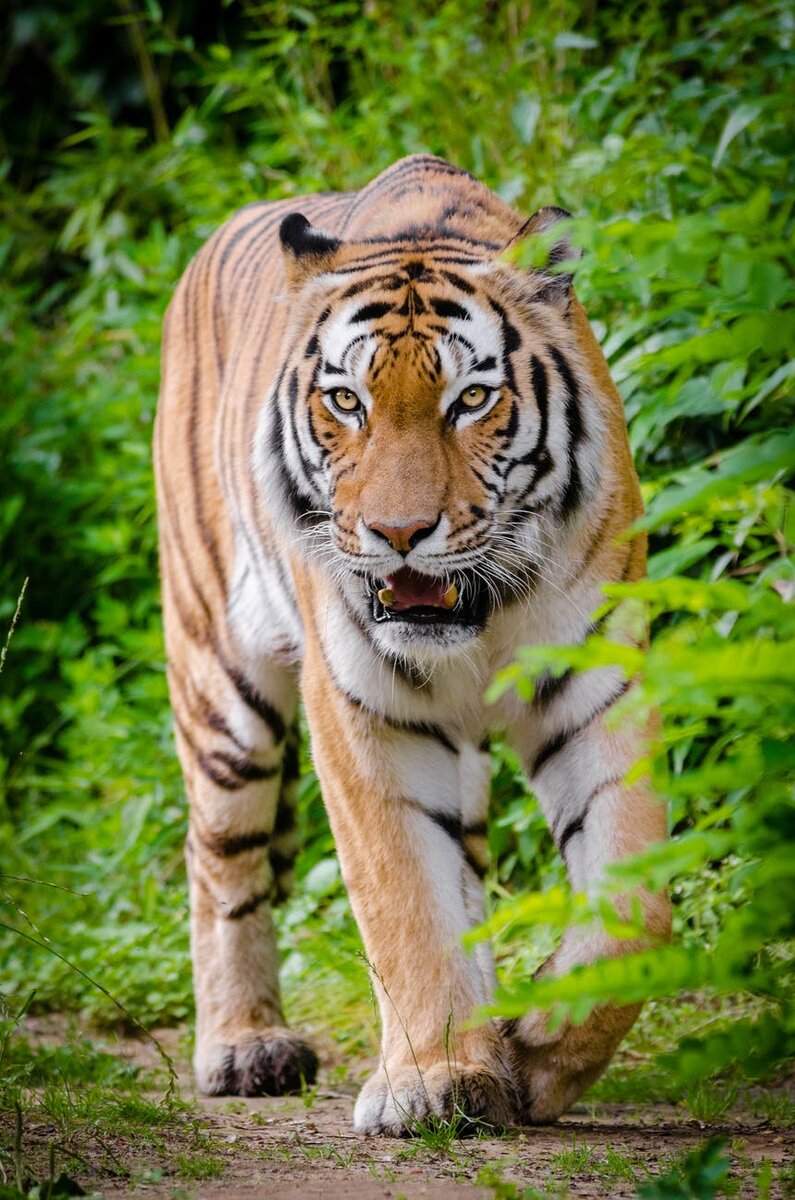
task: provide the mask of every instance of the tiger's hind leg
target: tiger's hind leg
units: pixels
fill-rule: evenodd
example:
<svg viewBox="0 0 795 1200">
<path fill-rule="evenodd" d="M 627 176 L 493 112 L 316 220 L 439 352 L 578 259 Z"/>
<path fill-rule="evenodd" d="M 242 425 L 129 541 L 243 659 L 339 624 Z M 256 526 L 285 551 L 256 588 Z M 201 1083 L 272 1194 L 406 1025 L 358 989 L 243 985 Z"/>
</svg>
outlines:
<svg viewBox="0 0 795 1200">
<path fill-rule="evenodd" d="M 169 673 L 179 752 L 190 797 L 190 819 L 187 852 L 191 914 L 191 938 L 197 1018 L 194 1066 L 199 1089 L 208 1094 L 284 1094 L 313 1081 L 317 1067 L 316 1054 L 306 1042 L 285 1027 L 280 997 L 272 905 L 286 889 L 296 848 L 291 802 L 297 776 L 296 693 L 292 673 L 271 663 L 266 673 L 267 699 L 237 665 L 194 651 L 183 674 L 172 660 Z"/>
</svg>

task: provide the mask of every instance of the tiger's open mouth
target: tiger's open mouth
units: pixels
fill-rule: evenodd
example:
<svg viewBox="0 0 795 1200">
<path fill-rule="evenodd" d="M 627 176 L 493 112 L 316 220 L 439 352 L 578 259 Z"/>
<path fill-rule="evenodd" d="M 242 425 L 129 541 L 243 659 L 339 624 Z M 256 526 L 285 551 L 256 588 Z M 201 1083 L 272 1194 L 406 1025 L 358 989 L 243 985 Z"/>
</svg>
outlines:
<svg viewBox="0 0 795 1200">
<path fill-rule="evenodd" d="M 487 597 L 485 589 L 476 578 L 466 573 L 442 579 L 421 574 L 406 566 L 379 582 L 370 585 L 373 619 L 378 622 L 399 621 L 421 624 L 444 624 L 479 625 L 484 622 L 487 610 Z"/>
</svg>

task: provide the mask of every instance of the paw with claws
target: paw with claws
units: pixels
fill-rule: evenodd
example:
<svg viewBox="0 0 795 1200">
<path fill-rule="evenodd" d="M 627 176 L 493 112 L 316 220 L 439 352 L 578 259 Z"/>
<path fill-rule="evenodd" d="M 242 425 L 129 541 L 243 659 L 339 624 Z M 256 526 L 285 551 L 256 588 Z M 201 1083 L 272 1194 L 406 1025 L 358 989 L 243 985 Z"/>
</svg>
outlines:
<svg viewBox="0 0 795 1200">
<path fill-rule="evenodd" d="M 366 1082 L 356 1102 L 353 1124 L 358 1133 L 397 1137 L 418 1135 L 426 1127 L 445 1123 L 453 1126 L 458 1137 L 473 1134 L 482 1129 L 503 1129 L 516 1120 L 518 1106 L 512 1081 L 507 1071 L 492 1072 L 481 1066 L 460 1067 L 443 1061 L 421 1070 L 414 1064 L 390 1070 L 383 1067 Z"/>
<path fill-rule="evenodd" d="M 299 1092 L 304 1086 L 313 1084 L 316 1075 L 318 1063 L 314 1050 L 298 1036 L 284 1027 L 274 1027 L 259 1033 L 247 1035 L 230 1044 L 213 1043 L 206 1049 L 197 1050 L 195 1065 L 198 1086 L 203 1093 L 210 1095 L 274 1096 Z"/>
</svg>

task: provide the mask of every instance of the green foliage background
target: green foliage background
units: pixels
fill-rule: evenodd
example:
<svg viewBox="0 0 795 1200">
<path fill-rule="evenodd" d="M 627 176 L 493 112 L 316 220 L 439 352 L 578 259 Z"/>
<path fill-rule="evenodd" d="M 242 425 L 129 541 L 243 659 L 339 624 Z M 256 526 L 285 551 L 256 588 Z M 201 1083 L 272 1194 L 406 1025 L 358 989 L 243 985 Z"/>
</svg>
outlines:
<svg viewBox="0 0 795 1200">
<path fill-rule="evenodd" d="M 794 338 L 792 73 L 795 14 L 786 0 L 726 5 L 441 2 L 200 3 L 67 0 L 6 10 L 0 76 L 2 129 L 0 346 L 5 401 L 0 412 L 0 620 L 9 626 L 24 578 L 31 579 L 0 683 L 0 864 L 4 921 L 51 944 L 104 984 L 143 1022 L 174 1022 L 191 1016 L 184 868 L 185 805 L 172 745 L 160 630 L 150 449 L 162 311 L 187 260 L 220 221 L 247 201 L 359 186 L 402 154 L 430 150 L 468 168 L 527 214 L 543 203 L 563 204 L 578 216 L 574 234 L 586 249 L 576 282 L 625 400 L 633 449 L 646 494 L 651 547 L 650 582 L 611 590 L 609 600 L 642 606 L 655 634 L 647 662 L 628 657 L 606 636 L 574 651 L 534 647 L 497 685 L 529 692 L 537 672 L 614 660 L 645 671 L 647 700 L 663 709 L 668 772 L 657 781 L 670 806 L 673 844 L 623 869 L 623 880 L 671 886 L 676 914 L 675 946 L 558 982 L 527 982 L 556 931 L 571 920 L 612 919 L 604 904 L 570 896 L 544 823 L 509 750 L 495 750 L 492 894 L 504 976 L 503 1012 L 537 1002 L 579 1017 L 602 998 L 702 996 L 697 1038 L 666 1026 L 667 1063 L 680 1079 L 739 1069 L 762 1074 L 791 1054 L 795 1037 L 791 943 L 795 905 L 792 720 L 795 643 L 792 503 Z M 288 999 L 294 1017 L 317 1021 L 316 994 L 359 999 L 344 1034 L 348 1048 L 372 1046 L 365 977 L 313 775 L 306 762 L 301 803 L 306 836 L 299 891 L 281 917 Z M 114 1021 L 108 1001 L 60 961 L 10 932 L 0 933 L 0 988 L 9 1004 L 74 1008 Z M 69 893 L 25 882 L 31 879 L 67 886 Z"/>
</svg>

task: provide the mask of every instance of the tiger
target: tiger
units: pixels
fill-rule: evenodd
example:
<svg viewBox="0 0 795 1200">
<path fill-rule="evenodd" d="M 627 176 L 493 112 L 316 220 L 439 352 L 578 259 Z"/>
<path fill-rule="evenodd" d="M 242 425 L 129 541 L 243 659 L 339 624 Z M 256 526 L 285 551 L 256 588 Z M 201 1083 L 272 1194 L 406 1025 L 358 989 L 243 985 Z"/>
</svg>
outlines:
<svg viewBox="0 0 795 1200">
<path fill-rule="evenodd" d="M 486 704 L 487 684 L 529 644 L 579 645 L 592 631 L 604 583 L 637 580 L 645 574 L 646 538 L 630 529 L 643 511 L 620 397 L 573 286 L 574 249 L 563 209 L 544 206 L 527 220 L 468 172 L 427 153 L 400 159 L 359 190 L 251 203 L 226 221 L 189 263 L 166 312 L 154 448 L 167 670 L 177 750 L 190 803 L 186 851 L 196 1015 L 194 1070 L 199 1090 L 210 1095 L 280 1095 L 313 1083 L 319 1062 L 310 1042 L 285 1024 L 279 986 L 273 908 L 290 890 L 299 843 L 296 816 L 300 701 L 344 882 L 361 936 L 380 1015 L 380 1055 L 354 1103 L 353 1128 L 366 1135 L 405 1136 L 432 1119 L 499 1128 L 556 1120 L 601 1073 L 638 1014 L 638 1005 L 601 1003 L 583 1021 L 550 1028 L 545 1012 L 483 1019 L 496 987 L 494 957 L 487 941 L 466 952 L 463 936 L 483 922 L 492 739 L 496 732 L 518 753 L 575 890 L 593 891 L 610 865 L 666 837 L 666 818 L 646 776 L 628 772 L 653 733 L 654 717 L 617 722 L 614 710 L 641 709 L 639 683 L 610 666 L 541 676 L 530 699 L 514 691 Z M 638 890 L 646 933 L 635 940 L 588 928 L 568 931 L 539 974 L 551 977 L 669 935 L 667 896 Z M 521 266 L 511 250 L 540 235 L 552 246 L 542 267 Z"/>
</svg>

